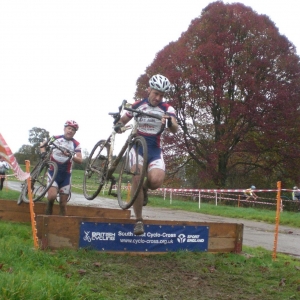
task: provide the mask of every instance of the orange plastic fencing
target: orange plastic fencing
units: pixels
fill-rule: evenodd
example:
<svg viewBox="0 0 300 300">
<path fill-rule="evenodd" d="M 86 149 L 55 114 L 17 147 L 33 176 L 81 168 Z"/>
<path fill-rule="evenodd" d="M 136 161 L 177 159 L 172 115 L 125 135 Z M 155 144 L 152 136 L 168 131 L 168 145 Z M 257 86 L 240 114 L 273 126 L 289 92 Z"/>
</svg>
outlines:
<svg viewBox="0 0 300 300">
<path fill-rule="evenodd" d="M 273 260 L 275 260 L 277 255 L 276 253 L 277 253 L 278 236 L 279 224 L 280 219 L 281 201 L 281 183 L 279 180 L 277 183 L 277 191 L 278 189 L 277 196 L 277 205 L 275 221 L 275 225 L 274 242 L 273 252 L 272 256 Z"/>
<path fill-rule="evenodd" d="M 27 179 L 28 194 L 29 200 L 30 213 L 32 229 L 34 245 L 34 246 L 37 250 L 39 248 L 38 241 L 36 225 L 34 209 L 34 203 L 32 199 L 31 180 L 31 178 L 30 175 Z M 30 161 L 28 160 L 25 161 L 26 167 L 26 172 L 30 173 Z"/>
</svg>

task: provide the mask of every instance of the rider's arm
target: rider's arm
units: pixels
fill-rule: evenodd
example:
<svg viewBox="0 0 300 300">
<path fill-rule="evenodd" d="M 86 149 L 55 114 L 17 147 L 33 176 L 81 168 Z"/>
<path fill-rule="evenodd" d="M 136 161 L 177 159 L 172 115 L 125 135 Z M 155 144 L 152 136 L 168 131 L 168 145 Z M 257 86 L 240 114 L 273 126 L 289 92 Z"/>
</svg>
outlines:
<svg viewBox="0 0 300 300">
<path fill-rule="evenodd" d="M 178 124 L 175 117 L 166 115 L 162 116 L 162 123 L 167 125 L 167 127 L 174 135 L 178 130 Z M 169 119 L 171 120 L 168 120 Z"/>
<path fill-rule="evenodd" d="M 45 146 L 47 142 L 48 141 L 43 141 L 45 142 L 41 142 L 40 145 L 40 152 L 42 153 L 46 152 Z"/>
<path fill-rule="evenodd" d="M 82 153 L 80 152 L 76 152 L 76 153 L 73 157 L 73 161 L 78 164 L 81 164 L 82 162 Z"/>
<path fill-rule="evenodd" d="M 177 121 L 175 117 L 171 117 L 171 125 L 172 126 L 168 127 L 170 131 L 174 134 L 178 131 L 178 125 Z"/>
<path fill-rule="evenodd" d="M 125 115 L 122 116 L 119 121 L 115 124 L 114 128 L 115 132 L 120 133 L 122 133 L 121 128 L 127 124 L 131 119 L 131 117 L 130 117 L 125 114 Z"/>
<path fill-rule="evenodd" d="M 131 119 L 132 118 L 128 117 L 125 113 L 120 119 L 118 123 L 120 123 L 124 125 L 126 125 Z"/>
</svg>

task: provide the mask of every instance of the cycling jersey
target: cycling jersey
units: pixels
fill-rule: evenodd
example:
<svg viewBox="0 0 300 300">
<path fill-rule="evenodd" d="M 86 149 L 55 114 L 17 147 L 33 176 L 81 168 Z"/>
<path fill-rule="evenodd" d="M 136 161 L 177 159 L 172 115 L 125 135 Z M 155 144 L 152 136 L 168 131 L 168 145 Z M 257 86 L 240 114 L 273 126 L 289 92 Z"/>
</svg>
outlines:
<svg viewBox="0 0 300 300">
<path fill-rule="evenodd" d="M 0 161 L 0 173 L 1 175 L 5 175 L 6 172 L 9 168 L 9 166 L 7 162 L 5 161 Z"/>
<path fill-rule="evenodd" d="M 162 149 L 161 132 L 159 133 L 162 125 L 161 120 L 145 116 L 141 116 L 138 120 L 139 124 L 138 127 L 138 135 L 143 136 L 146 141 L 148 149 L 148 158 L 147 162 L 148 166 L 148 171 L 154 168 L 158 168 L 165 171 L 165 165 L 162 153 Z M 138 101 L 133 104 L 132 107 L 134 109 L 140 110 L 146 113 L 156 114 L 161 116 L 167 113 L 176 119 L 175 110 L 172 106 L 162 101 L 158 106 L 152 106 L 149 102 L 147 97 L 141 101 Z M 127 117 L 132 118 L 134 113 L 127 111 L 126 113 Z M 139 164 L 143 164 L 143 159 L 141 155 L 139 155 Z M 132 152 L 131 155 L 135 155 Z M 133 161 L 135 161 L 133 157 Z"/>
<path fill-rule="evenodd" d="M 253 195 L 252 190 L 253 189 L 246 189 L 245 191 L 244 189 L 244 194 L 248 196 L 252 196 Z"/>
<path fill-rule="evenodd" d="M 70 161 L 69 157 L 64 155 L 60 150 L 54 147 L 53 151 L 51 155 L 51 160 L 57 163 L 59 172 L 64 172 L 71 173 L 72 171 L 72 167 L 73 161 Z M 56 144 L 62 148 L 73 152 L 81 152 L 81 147 L 78 141 L 74 140 L 76 139 L 66 140 L 63 135 L 58 135 L 60 136 L 55 136 L 56 139 L 55 144 Z"/>
<path fill-rule="evenodd" d="M 143 136 L 146 140 L 148 146 L 152 146 L 161 148 L 161 134 L 156 134 L 159 132 L 162 125 L 161 121 L 157 119 L 145 116 L 139 117 L 138 135 Z M 150 113 L 162 116 L 167 113 L 172 117 L 176 118 L 175 109 L 167 103 L 162 102 L 157 106 L 152 106 L 149 102 L 147 97 L 141 101 L 135 102 L 132 106 L 133 109 L 137 109 L 142 111 L 146 113 Z M 127 117 L 132 118 L 134 113 L 127 111 L 126 113 Z"/>
<path fill-rule="evenodd" d="M 51 156 L 50 160 L 56 162 L 58 167 L 58 171 L 52 186 L 57 187 L 60 193 L 65 194 L 69 194 L 71 190 L 71 177 L 72 167 L 73 161 L 70 160 L 68 156 L 66 156 L 58 149 L 54 147 Z M 74 152 L 81 152 L 81 148 L 79 142 L 74 139 L 66 140 L 62 134 L 58 136 L 53 136 L 56 138 L 55 143 L 61 148 Z M 53 170 L 49 170 L 48 183 L 53 175 Z"/>
</svg>

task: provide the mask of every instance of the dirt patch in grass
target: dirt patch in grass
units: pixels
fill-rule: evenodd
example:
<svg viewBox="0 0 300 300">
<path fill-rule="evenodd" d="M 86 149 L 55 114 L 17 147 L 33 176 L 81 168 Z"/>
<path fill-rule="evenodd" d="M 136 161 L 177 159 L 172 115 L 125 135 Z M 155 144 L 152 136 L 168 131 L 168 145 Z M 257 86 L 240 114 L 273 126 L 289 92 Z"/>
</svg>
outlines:
<svg viewBox="0 0 300 300">
<path fill-rule="evenodd" d="M 94 254 L 97 261 L 81 261 L 72 272 L 74 276 L 78 276 L 78 269 L 85 270 L 80 276 L 89 283 L 92 299 L 129 299 L 170 299 L 174 300 L 193 299 L 237 299 L 287 299 L 284 297 L 295 295 L 300 296 L 300 292 L 297 292 L 298 285 L 295 281 L 289 287 L 280 285 L 281 276 L 277 269 L 276 262 L 273 267 L 271 260 L 267 257 L 270 267 L 259 267 L 260 259 L 256 255 L 250 256 L 231 254 L 185 253 L 169 254 L 163 255 L 138 256 L 122 255 Z"/>
</svg>

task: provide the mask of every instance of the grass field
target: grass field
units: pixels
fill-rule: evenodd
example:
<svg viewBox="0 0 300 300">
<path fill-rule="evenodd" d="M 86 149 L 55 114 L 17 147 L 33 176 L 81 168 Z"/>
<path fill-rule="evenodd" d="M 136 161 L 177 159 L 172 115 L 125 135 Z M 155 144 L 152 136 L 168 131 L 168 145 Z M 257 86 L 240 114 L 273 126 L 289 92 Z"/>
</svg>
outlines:
<svg viewBox="0 0 300 300">
<path fill-rule="evenodd" d="M 30 224 L 19 224 L 0 221 L 0 299 L 10 300 L 29 299 L 62 299 L 66 300 L 101 299 L 199 299 L 254 299 L 300 299 L 300 261 L 294 258 L 279 253 L 276 260 L 272 260 L 272 252 L 259 248 L 252 248 L 243 246 L 243 252 L 239 254 L 228 253 L 218 254 L 199 252 L 181 252 L 147 256 L 143 255 L 134 256 L 110 254 L 87 250 L 71 250 L 43 251 L 34 249 Z M 252 219 L 258 219 L 274 223 L 275 211 L 206 204 L 202 204 L 200 212 L 202 213 Z M 197 203 L 177 200 L 170 202 L 158 197 L 150 196 L 149 205 L 194 211 L 199 211 Z M 283 212 L 280 218 L 281 222 L 292 223 L 294 227 L 299 227 L 299 214 L 295 213 Z M 15 200 L 20 193 L 4 189 L 0 195 L 0 199 Z"/>
<path fill-rule="evenodd" d="M 31 229 L 30 224 L 19 224 L 0 221 L 0 299 L 11 300 L 30 299 L 34 300 L 49 299 L 73 300 L 86 299 L 142 299 L 240 299 L 299 299 L 300 293 L 300 261 L 285 255 L 279 254 L 274 262 L 269 251 L 259 248 L 244 247 L 243 252 L 239 254 L 228 253 L 224 254 L 180 252 L 157 255 L 139 256 L 109 254 L 88 250 L 73 250 L 43 251 L 33 249 Z"/>
</svg>

